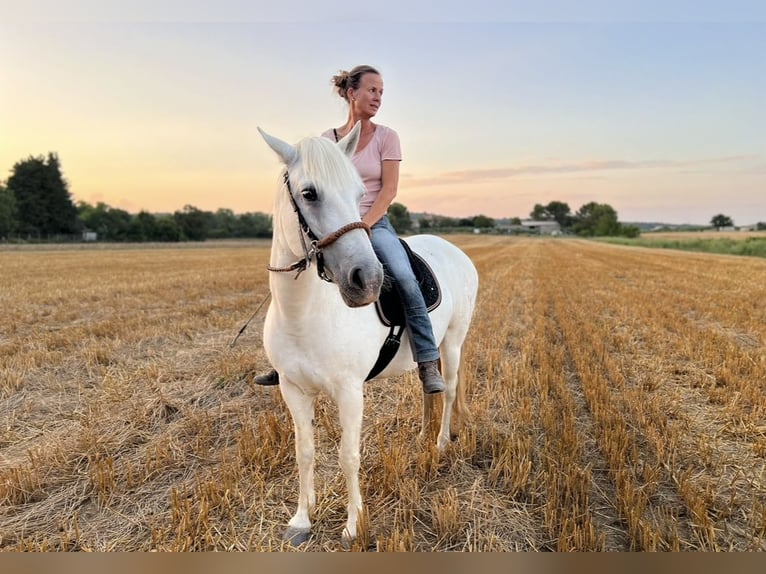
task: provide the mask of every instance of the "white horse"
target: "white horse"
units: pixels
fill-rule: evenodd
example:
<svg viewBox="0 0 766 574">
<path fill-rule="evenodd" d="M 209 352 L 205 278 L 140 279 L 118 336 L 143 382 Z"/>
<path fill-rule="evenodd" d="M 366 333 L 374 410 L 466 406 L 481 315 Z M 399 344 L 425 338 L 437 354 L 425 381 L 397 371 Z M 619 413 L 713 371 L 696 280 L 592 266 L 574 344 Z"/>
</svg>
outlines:
<svg viewBox="0 0 766 574">
<path fill-rule="evenodd" d="M 358 516 L 363 506 L 359 483 L 360 439 L 363 411 L 363 386 L 389 330 L 378 319 L 373 303 L 378 298 L 385 273 L 372 248 L 367 227 L 360 219 L 358 206 L 365 188 L 351 160 L 359 139 L 360 124 L 337 143 L 321 137 L 306 138 L 294 146 L 258 130 L 286 166 L 276 196 L 273 223 L 274 230 L 269 269 L 272 298 L 264 324 L 264 347 L 269 360 L 279 374 L 280 389 L 294 422 L 300 488 L 297 508 L 283 536 L 295 546 L 309 539 L 311 526 L 310 513 L 315 505 L 313 420 L 315 397 L 325 392 L 337 405 L 342 434 L 338 457 L 348 488 L 348 517 L 342 537 L 346 545 L 356 537 Z M 450 439 L 450 424 L 453 405 L 458 412 L 465 409 L 458 379 L 461 350 L 472 317 L 479 280 L 471 260 L 454 245 L 436 236 L 418 235 L 407 240 L 414 251 L 426 259 L 439 281 L 443 293 L 440 305 L 430 313 L 434 332 L 440 348 L 442 372 L 446 385 L 437 447 L 443 451 Z M 394 376 L 416 367 L 406 334 L 398 354 L 378 377 Z M 422 437 L 431 415 L 430 394 L 424 400 Z M 302 272 L 313 264 L 318 273 Z"/>
</svg>

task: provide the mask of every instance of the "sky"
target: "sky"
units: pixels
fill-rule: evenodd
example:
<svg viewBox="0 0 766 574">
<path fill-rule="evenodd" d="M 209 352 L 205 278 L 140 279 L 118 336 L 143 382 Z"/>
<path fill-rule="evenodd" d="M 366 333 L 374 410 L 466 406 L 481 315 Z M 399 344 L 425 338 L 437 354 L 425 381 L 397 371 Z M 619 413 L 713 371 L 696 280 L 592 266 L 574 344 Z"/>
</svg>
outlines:
<svg viewBox="0 0 766 574">
<path fill-rule="evenodd" d="M 528 217 L 535 204 L 564 200 L 574 212 L 590 201 L 612 205 L 621 221 L 707 224 L 715 214 L 729 215 L 738 226 L 766 220 L 766 3 L 758 1 L 546 1 L 488 0 L 427 2 L 392 0 L 374 5 L 336 0 L 256 3 L 239 0 L 72 1 L 28 0 L 23 3 L 0 0 L 0 181 L 6 181 L 17 161 L 57 152 L 74 201 L 100 202 L 129 211 L 172 212 L 188 205 L 209 211 L 271 212 L 281 165 L 255 129 L 259 127 L 291 143 L 344 123 L 348 107 L 331 89 L 330 78 L 340 70 L 367 63 L 381 70 L 385 91 L 377 122 L 397 130 L 404 151 L 397 200 L 411 211 L 453 216 Z"/>
</svg>

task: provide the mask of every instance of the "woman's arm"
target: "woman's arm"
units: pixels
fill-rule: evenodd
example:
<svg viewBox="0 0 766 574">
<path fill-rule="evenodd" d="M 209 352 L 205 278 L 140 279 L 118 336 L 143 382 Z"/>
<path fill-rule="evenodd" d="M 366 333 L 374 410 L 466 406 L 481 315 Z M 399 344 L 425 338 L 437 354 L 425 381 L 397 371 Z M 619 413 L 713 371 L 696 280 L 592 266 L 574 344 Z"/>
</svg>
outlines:
<svg viewBox="0 0 766 574">
<path fill-rule="evenodd" d="M 382 187 L 375 201 L 366 214 L 362 217 L 362 221 L 371 227 L 373 225 L 387 213 L 388 208 L 396 196 L 398 191 L 399 167 L 400 161 L 396 160 L 382 160 L 381 173 Z"/>
</svg>

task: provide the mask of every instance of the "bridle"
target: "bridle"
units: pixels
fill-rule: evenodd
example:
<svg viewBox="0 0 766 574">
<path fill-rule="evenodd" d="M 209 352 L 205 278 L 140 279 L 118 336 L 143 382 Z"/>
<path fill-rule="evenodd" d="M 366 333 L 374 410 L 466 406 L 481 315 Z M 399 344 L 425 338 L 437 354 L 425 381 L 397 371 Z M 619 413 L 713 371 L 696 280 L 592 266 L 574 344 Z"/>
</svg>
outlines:
<svg viewBox="0 0 766 574">
<path fill-rule="evenodd" d="M 268 270 L 274 272 L 289 272 L 296 271 L 296 280 L 303 271 L 310 267 L 312 259 L 316 259 L 318 276 L 325 281 L 332 282 L 332 278 L 328 277 L 325 271 L 324 257 L 322 250 L 331 245 L 346 233 L 355 229 L 364 229 L 369 237 L 371 233 L 369 226 L 361 221 L 351 222 L 320 239 L 316 235 L 311 229 L 301 211 L 293 195 L 287 169 L 284 173 L 284 182 L 294 210 L 297 214 L 300 231 L 300 237 L 305 257 L 286 267 L 277 267 L 267 266 Z M 306 243 L 306 236 L 311 243 Z"/>
</svg>

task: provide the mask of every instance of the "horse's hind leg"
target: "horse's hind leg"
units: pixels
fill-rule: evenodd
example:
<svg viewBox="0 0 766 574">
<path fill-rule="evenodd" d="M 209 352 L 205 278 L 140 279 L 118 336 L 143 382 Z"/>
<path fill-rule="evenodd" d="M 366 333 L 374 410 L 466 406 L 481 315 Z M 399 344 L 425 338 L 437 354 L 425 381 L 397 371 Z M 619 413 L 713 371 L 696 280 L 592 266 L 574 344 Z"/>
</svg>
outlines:
<svg viewBox="0 0 766 574">
<path fill-rule="evenodd" d="M 280 383 L 280 390 L 293 418 L 295 433 L 295 445 L 296 457 L 299 473 L 299 493 L 298 506 L 296 512 L 288 523 L 288 528 L 284 531 L 283 539 L 295 547 L 309 540 L 311 530 L 310 513 L 314 507 L 316 499 L 314 484 L 314 457 L 315 449 L 312 423 L 314 407 L 314 397 L 305 394 L 294 385 L 283 379 Z"/>
<path fill-rule="evenodd" d="M 442 375 L 445 381 L 445 387 L 440 428 L 437 438 L 437 447 L 439 451 L 443 451 L 450 442 L 450 432 L 453 409 L 457 395 L 459 380 L 459 370 L 461 355 L 461 349 L 460 345 L 443 344 L 441 348 L 442 362 Z"/>
<path fill-rule="evenodd" d="M 446 395 L 448 387 L 445 384 L 445 393 L 431 394 L 422 393 L 423 401 L 422 420 L 420 432 L 418 437 L 421 442 L 427 439 L 431 431 L 433 414 L 437 396 L 443 396 L 446 400 Z M 440 357 L 439 366 L 439 370 L 446 382 L 446 377 L 444 377 L 443 366 L 443 362 Z"/>
<path fill-rule="evenodd" d="M 458 375 L 458 370 L 460 359 L 460 348 L 455 349 L 447 345 L 442 345 L 440 349 L 441 357 L 441 373 L 445 381 L 445 391 L 441 394 L 443 398 L 443 406 L 439 433 L 437 437 L 437 449 L 442 452 L 450 441 L 450 429 L 452 410 L 457 395 Z M 433 413 L 435 395 L 427 395 L 423 394 L 423 415 L 421 429 L 419 436 L 420 440 L 425 439 L 431 426 L 431 421 Z"/>
<path fill-rule="evenodd" d="M 363 414 L 363 394 L 361 386 L 351 385 L 336 396 L 340 423 L 342 430 L 339 458 L 339 463 L 345 476 L 348 490 L 347 522 L 342 537 L 343 544 L 347 546 L 357 537 L 357 521 L 362 508 L 362 499 L 359 482 L 360 454 L 360 439 Z"/>
</svg>

